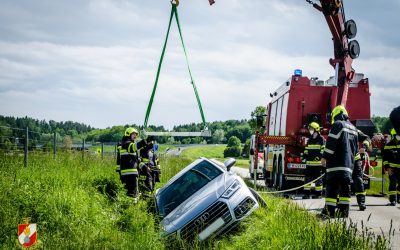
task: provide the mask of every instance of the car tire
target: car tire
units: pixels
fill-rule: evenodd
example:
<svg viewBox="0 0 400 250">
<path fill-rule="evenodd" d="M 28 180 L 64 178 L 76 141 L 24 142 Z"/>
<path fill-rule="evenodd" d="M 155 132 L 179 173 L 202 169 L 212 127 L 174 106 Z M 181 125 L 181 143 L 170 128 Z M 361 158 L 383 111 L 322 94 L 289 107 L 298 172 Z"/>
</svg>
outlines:
<svg viewBox="0 0 400 250">
<path fill-rule="evenodd" d="M 249 189 L 253 195 L 256 199 L 258 203 L 259 203 L 261 207 L 266 207 L 267 205 L 266 201 L 259 195 L 261 194 L 257 194 L 259 193 L 252 188 L 250 186 Z"/>
</svg>

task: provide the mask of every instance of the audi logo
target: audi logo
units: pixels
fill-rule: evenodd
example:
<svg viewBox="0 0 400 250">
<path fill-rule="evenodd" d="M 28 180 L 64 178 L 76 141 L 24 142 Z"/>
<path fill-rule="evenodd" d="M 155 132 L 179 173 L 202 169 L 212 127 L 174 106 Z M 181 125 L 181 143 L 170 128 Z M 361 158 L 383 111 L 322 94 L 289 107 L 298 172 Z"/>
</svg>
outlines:
<svg viewBox="0 0 400 250">
<path fill-rule="evenodd" d="M 197 226 L 201 226 L 203 224 L 210 218 L 210 214 L 207 212 L 203 214 L 199 217 L 199 218 L 195 220 L 194 224 Z"/>
</svg>

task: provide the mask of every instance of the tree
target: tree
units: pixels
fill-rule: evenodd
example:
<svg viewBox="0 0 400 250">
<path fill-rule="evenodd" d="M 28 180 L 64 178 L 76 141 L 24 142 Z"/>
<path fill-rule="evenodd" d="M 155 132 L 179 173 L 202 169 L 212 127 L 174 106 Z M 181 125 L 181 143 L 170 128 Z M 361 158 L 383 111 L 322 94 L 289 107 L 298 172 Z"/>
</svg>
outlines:
<svg viewBox="0 0 400 250">
<path fill-rule="evenodd" d="M 244 157 L 248 157 L 249 156 L 250 146 L 250 139 L 247 139 L 242 150 L 242 154 L 240 154 Z"/>
<path fill-rule="evenodd" d="M 225 133 L 223 129 L 219 129 L 215 130 L 215 131 L 212 136 L 212 143 L 222 143 L 224 141 L 225 137 Z"/>
<path fill-rule="evenodd" d="M 241 144 L 240 139 L 235 136 L 233 136 L 229 138 L 227 146 L 224 151 L 224 157 L 239 157 L 241 153 Z"/>
<path fill-rule="evenodd" d="M 251 118 L 248 122 L 253 132 L 254 131 L 255 133 L 256 127 L 259 127 L 260 130 L 259 131 L 263 133 L 263 128 L 260 127 L 265 125 L 266 117 L 265 115 L 267 115 L 266 111 L 266 107 L 262 106 L 257 106 L 254 111 L 251 112 Z M 262 121 L 262 124 L 258 123 L 257 125 L 257 116 L 259 117 L 259 121 Z"/>
<path fill-rule="evenodd" d="M 241 146 L 241 142 L 240 142 L 239 138 L 238 138 L 235 136 L 231 136 L 228 141 L 227 147 L 239 147 Z"/>
</svg>

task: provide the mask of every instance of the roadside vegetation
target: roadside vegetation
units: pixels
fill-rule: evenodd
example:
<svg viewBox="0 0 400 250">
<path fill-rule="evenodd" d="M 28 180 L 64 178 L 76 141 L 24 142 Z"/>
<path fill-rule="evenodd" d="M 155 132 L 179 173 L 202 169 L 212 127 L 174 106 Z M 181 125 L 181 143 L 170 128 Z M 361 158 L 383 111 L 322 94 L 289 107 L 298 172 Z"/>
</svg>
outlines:
<svg viewBox="0 0 400 250">
<path fill-rule="evenodd" d="M 278 197 L 263 195 L 269 207 L 259 209 L 242 223 L 236 231 L 227 236 L 214 239 L 207 242 L 188 245 L 182 241 L 168 246 L 160 236 L 160 231 L 156 216 L 148 211 L 150 205 L 144 200 L 135 205 L 130 203 L 115 171 L 114 158 L 106 157 L 103 161 L 98 155 L 82 159 L 81 154 L 70 153 L 58 154 L 55 161 L 50 154 L 30 155 L 28 168 L 23 167 L 23 157 L 3 154 L 0 157 L 0 222 L 0 245 L 2 249 L 14 249 L 17 236 L 17 226 L 29 217 L 31 223 L 38 223 L 38 248 L 47 249 L 166 249 L 174 248 L 211 249 L 369 249 L 388 249 L 388 243 L 386 239 L 359 230 L 354 226 L 344 225 L 341 221 L 324 223 L 286 200 Z M 162 169 L 161 183 L 156 187 L 160 187 L 168 180 L 200 154 L 207 154 L 206 148 L 199 151 L 189 152 L 187 157 L 166 157 L 161 159 Z M 218 150 L 223 151 L 224 145 Z"/>
</svg>

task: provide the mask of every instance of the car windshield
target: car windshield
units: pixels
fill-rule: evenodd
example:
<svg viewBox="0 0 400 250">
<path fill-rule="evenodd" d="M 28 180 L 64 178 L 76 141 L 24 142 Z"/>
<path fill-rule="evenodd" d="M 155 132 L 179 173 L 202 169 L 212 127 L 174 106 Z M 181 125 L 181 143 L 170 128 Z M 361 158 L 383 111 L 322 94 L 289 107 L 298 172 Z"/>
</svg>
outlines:
<svg viewBox="0 0 400 250">
<path fill-rule="evenodd" d="M 203 160 L 185 173 L 163 191 L 157 201 L 160 216 L 163 217 L 167 216 L 173 210 L 196 192 L 218 176 L 223 173 L 222 171 L 210 163 Z"/>
</svg>

